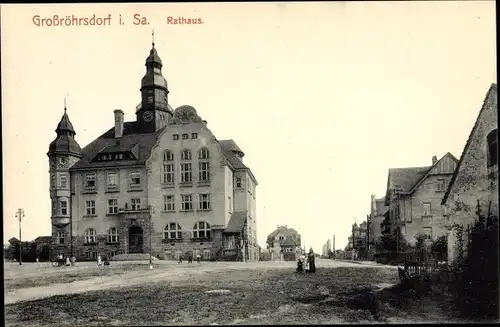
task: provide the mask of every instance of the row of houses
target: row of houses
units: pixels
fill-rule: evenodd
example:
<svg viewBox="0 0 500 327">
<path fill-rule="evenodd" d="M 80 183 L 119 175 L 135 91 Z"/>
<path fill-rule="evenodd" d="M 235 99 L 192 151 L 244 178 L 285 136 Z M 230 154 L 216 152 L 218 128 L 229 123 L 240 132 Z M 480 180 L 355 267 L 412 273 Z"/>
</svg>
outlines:
<svg viewBox="0 0 500 327">
<path fill-rule="evenodd" d="M 453 231 L 454 226 L 459 225 L 465 226 L 471 224 L 477 217 L 475 210 L 479 207 L 483 212 L 498 216 L 498 126 L 497 84 L 492 84 L 487 93 L 459 160 L 449 152 L 439 158 L 433 155 L 428 166 L 396 168 L 389 169 L 385 196 L 378 198 L 374 195 L 371 196 L 371 208 L 368 217 L 368 247 L 374 245 L 381 235 L 381 223 L 387 218 L 392 229 L 399 228 L 403 237 L 410 245 L 415 244 L 417 235 L 424 235 L 430 241 L 442 236 L 446 237 L 449 263 L 453 261 L 456 255 L 456 235 Z"/>
</svg>

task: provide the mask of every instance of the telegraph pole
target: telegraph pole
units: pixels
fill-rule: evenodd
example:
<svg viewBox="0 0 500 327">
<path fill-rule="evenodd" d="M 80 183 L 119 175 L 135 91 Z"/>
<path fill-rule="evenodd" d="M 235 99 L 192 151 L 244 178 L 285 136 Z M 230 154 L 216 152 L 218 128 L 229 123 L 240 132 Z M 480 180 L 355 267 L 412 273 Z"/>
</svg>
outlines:
<svg viewBox="0 0 500 327">
<path fill-rule="evenodd" d="M 24 211 L 21 207 L 17 211 L 15 216 L 18 218 L 19 222 L 19 264 L 22 265 L 22 238 L 21 240 L 22 234 L 21 230 L 22 222 L 22 218 L 26 217 L 25 216 Z"/>
</svg>

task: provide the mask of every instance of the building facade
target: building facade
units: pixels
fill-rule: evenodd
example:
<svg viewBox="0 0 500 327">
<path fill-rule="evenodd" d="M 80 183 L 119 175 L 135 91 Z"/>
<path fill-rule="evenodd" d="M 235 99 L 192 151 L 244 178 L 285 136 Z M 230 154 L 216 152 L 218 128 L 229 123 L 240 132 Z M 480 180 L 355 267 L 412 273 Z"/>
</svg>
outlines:
<svg viewBox="0 0 500 327">
<path fill-rule="evenodd" d="M 481 109 L 467 141 L 455 171 L 452 177 L 442 201 L 447 220 L 448 252 L 448 261 L 453 262 L 456 256 L 456 235 L 452 229 L 453 225 L 458 224 L 465 226 L 474 222 L 477 218 L 476 209 L 477 211 L 478 200 L 481 211 L 485 216 L 488 212 L 498 217 L 498 110 L 497 85 L 493 83 L 487 93 Z"/>
<path fill-rule="evenodd" d="M 413 246 L 416 242 L 416 236 L 420 234 L 425 235 L 429 241 L 434 240 L 438 237 L 446 235 L 445 219 L 441 204 L 442 198 L 451 179 L 457 165 L 458 160 L 451 154 L 447 153 L 439 161 L 436 156 L 432 156 L 432 165 L 423 167 L 395 168 L 389 170 L 385 203 L 388 208 L 388 214 L 392 226 L 400 228 L 402 234 L 407 242 Z"/>
<path fill-rule="evenodd" d="M 267 243 L 267 249 L 271 256 L 271 260 L 279 260 L 284 259 L 295 260 L 296 256 L 300 256 L 302 252 L 301 243 L 301 236 L 296 230 L 292 228 L 288 228 L 287 225 L 283 226 L 278 225 L 275 231 L 274 231 L 268 235 L 266 243 Z"/>
<path fill-rule="evenodd" d="M 385 204 L 385 197 L 377 199 L 376 198 L 375 194 L 371 194 L 371 208 L 369 218 L 368 230 L 369 238 L 370 249 L 374 249 L 375 244 L 382 235 L 381 232 L 381 224 L 385 218 L 388 208 Z"/>
<path fill-rule="evenodd" d="M 243 162 L 244 153 L 233 140 L 218 140 L 192 106 L 184 105 L 173 110 L 168 99 L 168 84 L 162 73 L 162 63 L 154 44 L 146 61 L 146 72 L 141 82 L 141 102 L 136 108 L 134 121 L 125 122 L 123 110 L 114 110 L 114 126 L 82 149 L 75 140 L 76 133 L 65 109 L 56 131 L 58 137 L 49 145 L 50 183 L 50 195 L 52 202 L 53 247 L 56 251 L 74 255 L 79 259 L 94 259 L 100 254 L 152 253 L 170 259 L 200 254 L 203 259 L 228 258 L 235 260 L 258 260 L 256 201 L 257 182 L 251 170 Z"/>
</svg>

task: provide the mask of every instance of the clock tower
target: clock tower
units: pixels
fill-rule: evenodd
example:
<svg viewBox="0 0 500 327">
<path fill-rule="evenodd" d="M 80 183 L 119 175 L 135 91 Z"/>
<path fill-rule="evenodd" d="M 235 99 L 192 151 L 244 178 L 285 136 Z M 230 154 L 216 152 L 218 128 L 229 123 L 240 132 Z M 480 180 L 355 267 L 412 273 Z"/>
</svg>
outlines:
<svg viewBox="0 0 500 327">
<path fill-rule="evenodd" d="M 167 82 L 162 73 L 162 62 L 157 53 L 154 41 L 150 53 L 146 60 L 146 73 L 142 79 L 140 91 L 141 93 L 141 103 L 138 107 L 136 113 L 137 117 L 137 121 L 141 126 L 142 131 L 153 133 L 166 126 L 173 114 L 171 108 L 168 104 L 168 96 L 169 92 Z"/>
<path fill-rule="evenodd" d="M 71 221 L 72 214 L 71 207 L 71 187 L 72 183 L 69 169 L 81 158 L 81 149 L 74 137 L 76 134 L 67 114 L 65 106 L 63 115 L 56 129 L 57 137 L 50 143 L 48 152 L 49 162 L 50 190 L 51 205 L 52 237 L 53 250 L 70 255 L 72 242 Z"/>
</svg>

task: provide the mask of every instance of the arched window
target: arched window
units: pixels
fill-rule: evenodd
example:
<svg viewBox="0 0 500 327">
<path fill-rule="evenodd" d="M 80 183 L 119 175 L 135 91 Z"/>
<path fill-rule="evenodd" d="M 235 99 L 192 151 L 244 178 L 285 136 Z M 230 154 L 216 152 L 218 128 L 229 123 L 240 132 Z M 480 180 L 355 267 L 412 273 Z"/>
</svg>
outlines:
<svg viewBox="0 0 500 327">
<path fill-rule="evenodd" d="M 108 230 L 107 237 L 107 242 L 111 243 L 115 243 L 119 242 L 118 229 L 113 227 Z"/>
<path fill-rule="evenodd" d="M 166 225 L 164 231 L 164 239 L 167 240 L 178 239 L 182 239 L 182 231 L 180 225 L 176 223 L 170 223 Z"/>
<path fill-rule="evenodd" d="M 211 232 L 210 225 L 207 223 L 202 221 L 195 223 L 195 224 L 193 228 L 193 238 L 211 238 Z"/>
<path fill-rule="evenodd" d="M 85 231 L 85 243 L 96 243 L 96 238 L 97 234 L 95 229 L 91 228 L 90 228 Z"/>
<path fill-rule="evenodd" d="M 183 160 L 188 161 L 192 159 L 191 152 L 189 149 L 183 149 L 181 152 L 181 160 Z"/>
<path fill-rule="evenodd" d="M 498 164 L 498 138 L 497 129 L 495 129 L 487 135 L 487 144 L 488 148 L 487 149 L 488 153 L 487 160 L 487 167 L 489 167 L 494 166 Z"/>
<path fill-rule="evenodd" d="M 169 150 L 165 150 L 164 153 L 164 161 L 172 161 L 174 160 L 174 156 L 173 152 Z"/>
<path fill-rule="evenodd" d="M 209 150 L 206 148 L 201 148 L 199 151 L 198 156 L 199 154 L 199 159 L 209 159 Z"/>
</svg>

